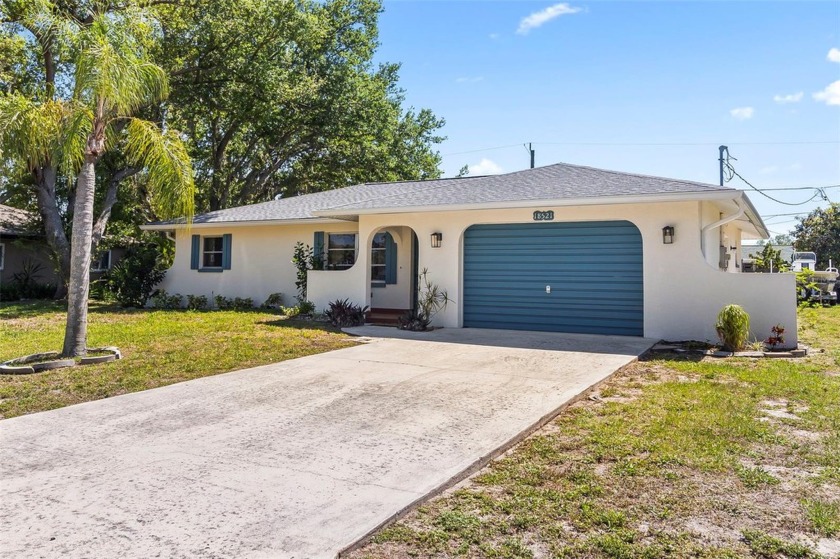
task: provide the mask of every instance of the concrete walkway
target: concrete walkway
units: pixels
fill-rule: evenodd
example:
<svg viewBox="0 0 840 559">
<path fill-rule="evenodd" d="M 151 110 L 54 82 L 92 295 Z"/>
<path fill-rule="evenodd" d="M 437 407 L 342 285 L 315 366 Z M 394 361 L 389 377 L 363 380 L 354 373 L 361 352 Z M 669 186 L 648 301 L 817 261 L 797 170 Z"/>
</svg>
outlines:
<svg viewBox="0 0 840 559">
<path fill-rule="evenodd" d="M 363 328 L 357 334 L 388 334 L 406 339 L 375 338 L 356 347 L 27 416 L 0 421 L 0 557 L 192 557 L 331 558 L 393 516 L 467 470 L 556 412 L 558 408 L 636 357 L 654 342 L 646 339 L 480 330 L 442 330 L 426 334 L 399 333 L 395 330 Z"/>
</svg>

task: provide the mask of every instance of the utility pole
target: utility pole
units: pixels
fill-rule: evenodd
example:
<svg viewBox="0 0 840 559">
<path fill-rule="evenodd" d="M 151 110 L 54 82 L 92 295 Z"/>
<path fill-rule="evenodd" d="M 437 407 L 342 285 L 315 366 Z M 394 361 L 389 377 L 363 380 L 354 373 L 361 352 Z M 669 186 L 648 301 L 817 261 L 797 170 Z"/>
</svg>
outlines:
<svg viewBox="0 0 840 559">
<path fill-rule="evenodd" d="M 729 156 L 728 147 L 724 145 L 719 146 L 719 151 L 720 155 L 719 160 L 720 186 L 724 186 L 724 152 L 726 152 Z"/>
<path fill-rule="evenodd" d="M 532 143 L 529 143 L 526 148 L 529 152 L 530 156 L 530 167 L 532 170 L 535 166 L 535 152 L 532 148 Z"/>
</svg>

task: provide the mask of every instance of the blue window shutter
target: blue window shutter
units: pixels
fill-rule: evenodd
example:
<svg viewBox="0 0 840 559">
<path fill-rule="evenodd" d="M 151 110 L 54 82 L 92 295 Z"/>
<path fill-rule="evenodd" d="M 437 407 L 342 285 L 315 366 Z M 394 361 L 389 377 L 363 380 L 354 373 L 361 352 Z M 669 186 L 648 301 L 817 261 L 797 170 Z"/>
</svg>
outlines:
<svg viewBox="0 0 840 559">
<path fill-rule="evenodd" d="M 199 269 L 200 258 L 201 248 L 200 246 L 201 240 L 199 235 L 192 235 L 191 263 L 191 269 L 195 270 Z"/>
<path fill-rule="evenodd" d="M 392 235 L 389 233 L 385 233 L 385 259 L 386 277 L 385 281 L 386 285 L 397 284 L 397 245 L 394 241 Z"/>
<path fill-rule="evenodd" d="M 316 268 L 318 268 L 318 262 L 322 264 L 321 268 L 325 268 L 326 263 L 325 252 L 325 233 L 322 231 L 317 231 L 314 233 L 313 248 L 313 256 L 316 261 Z"/>
<path fill-rule="evenodd" d="M 231 270 L 231 250 L 232 234 L 223 234 L 223 244 L 222 267 L 225 270 Z"/>
</svg>

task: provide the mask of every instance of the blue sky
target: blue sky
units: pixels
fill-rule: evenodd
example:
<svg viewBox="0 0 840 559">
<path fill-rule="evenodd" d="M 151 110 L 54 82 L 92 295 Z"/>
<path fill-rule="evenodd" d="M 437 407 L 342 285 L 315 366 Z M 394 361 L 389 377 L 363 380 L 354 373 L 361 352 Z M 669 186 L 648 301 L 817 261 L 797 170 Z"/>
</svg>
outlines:
<svg viewBox="0 0 840 559">
<path fill-rule="evenodd" d="M 402 63 L 401 80 L 410 106 L 429 108 L 447 121 L 442 148 L 444 174 L 451 177 L 466 163 L 476 173 L 517 171 L 530 165 L 525 142 L 534 142 L 537 166 L 560 162 L 718 183 L 718 144 L 729 145 L 738 172 L 759 188 L 840 185 L 840 1 L 707 1 L 579 2 L 386 0 L 380 22 L 380 60 Z M 750 196 L 763 216 L 811 210 L 818 202 L 795 207 L 774 203 L 756 193 Z M 792 217 L 766 218 L 771 231 L 784 232 L 793 227 Z M 789 203 L 806 200 L 811 192 L 768 192 Z M 832 201 L 840 202 L 840 187 L 826 191 Z M 735 178 L 729 186 L 749 189 Z"/>
</svg>

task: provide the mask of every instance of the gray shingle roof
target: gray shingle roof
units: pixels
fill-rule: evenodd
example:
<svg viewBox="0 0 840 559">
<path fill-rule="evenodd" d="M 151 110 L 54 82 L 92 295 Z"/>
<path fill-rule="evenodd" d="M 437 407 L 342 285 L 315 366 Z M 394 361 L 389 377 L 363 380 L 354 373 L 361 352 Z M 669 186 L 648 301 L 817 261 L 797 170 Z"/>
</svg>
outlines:
<svg viewBox="0 0 840 559">
<path fill-rule="evenodd" d="M 367 183 L 325 192 L 316 193 L 217 211 L 195 216 L 193 224 L 312 219 L 317 217 L 313 212 L 327 212 L 334 216 L 350 215 L 359 210 L 374 210 L 382 208 L 441 207 L 492 203 L 621 197 L 639 195 L 660 195 L 730 191 L 734 189 L 695 182 L 625 173 L 567 164 L 557 164 L 499 175 L 387 183 Z M 175 220 L 156 225 L 175 224 Z"/>
<path fill-rule="evenodd" d="M 31 221 L 33 217 L 30 212 L 9 206 L 0 204 L 0 235 L 23 235 L 27 234 L 26 225 Z"/>
</svg>

